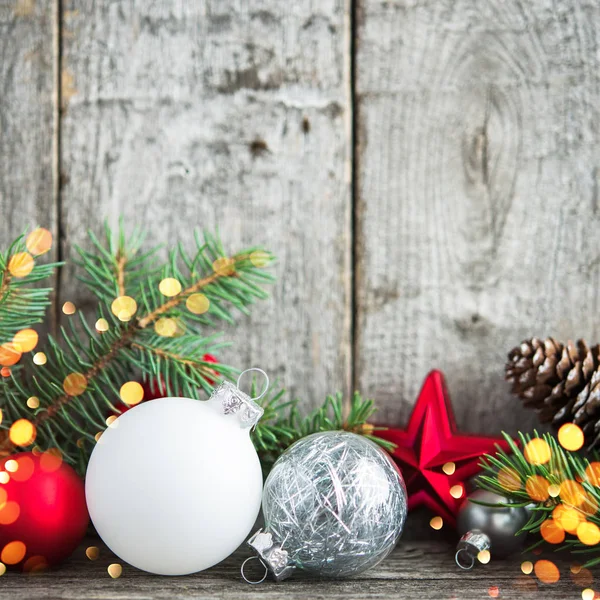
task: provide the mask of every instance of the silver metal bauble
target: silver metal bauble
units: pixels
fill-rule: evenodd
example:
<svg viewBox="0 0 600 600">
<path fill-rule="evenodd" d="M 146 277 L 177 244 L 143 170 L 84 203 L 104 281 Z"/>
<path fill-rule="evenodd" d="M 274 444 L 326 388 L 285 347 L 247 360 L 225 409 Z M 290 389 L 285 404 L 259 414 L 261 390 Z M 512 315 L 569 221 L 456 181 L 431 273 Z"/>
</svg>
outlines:
<svg viewBox="0 0 600 600">
<path fill-rule="evenodd" d="M 489 549 L 493 557 L 506 557 L 521 550 L 525 540 L 525 534 L 516 535 L 529 520 L 529 511 L 523 507 L 506 507 L 499 504 L 510 502 L 507 498 L 493 492 L 479 489 L 470 494 L 459 510 L 457 520 L 457 531 L 462 537 L 458 545 L 456 558 L 457 564 L 463 568 L 471 568 L 479 551 Z M 470 501 L 472 500 L 499 506 L 487 506 Z"/>
<path fill-rule="evenodd" d="M 364 437 L 349 432 L 338 431 L 318 433 L 308 436 L 293 444 L 276 462 L 266 481 L 263 494 L 263 511 L 266 530 L 257 532 L 248 542 L 277 581 L 288 577 L 296 567 L 317 576 L 332 577 L 345 577 L 355 575 L 379 563 L 394 548 L 401 534 L 407 511 L 407 496 L 402 476 L 385 451 Z"/>
</svg>

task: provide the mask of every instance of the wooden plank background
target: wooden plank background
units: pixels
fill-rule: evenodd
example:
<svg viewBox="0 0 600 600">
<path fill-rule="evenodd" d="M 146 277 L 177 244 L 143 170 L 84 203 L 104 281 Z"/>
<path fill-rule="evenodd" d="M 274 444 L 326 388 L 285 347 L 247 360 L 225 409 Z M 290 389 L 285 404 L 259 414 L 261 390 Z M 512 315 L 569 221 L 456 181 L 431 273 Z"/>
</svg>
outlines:
<svg viewBox="0 0 600 600">
<path fill-rule="evenodd" d="M 260 365 L 312 407 L 329 391 L 357 388 L 378 400 L 383 421 L 400 424 L 406 419 L 425 373 L 436 366 L 446 372 L 459 426 L 468 431 L 496 432 L 532 426 L 536 419 L 509 396 L 503 377 L 504 354 L 524 337 L 552 335 L 598 341 L 599 217 L 598 201 L 599 51 L 600 10 L 595 0 L 386 0 L 301 0 L 283 4 L 275 0 L 80 2 L 72 0 L 0 0 L 0 240 L 3 245 L 26 225 L 43 224 L 61 238 L 56 255 L 70 261 L 88 226 L 97 232 L 105 218 L 115 225 L 119 215 L 149 230 L 153 241 L 191 243 L 191 227 L 219 227 L 228 247 L 263 242 L 279 256 L 273 297 L 227 333 L 237 344 L 221 357 L 239 366 Z M 60 276 L 57 304 L 71 299 L 84 310 L 89 305 L 69 266 Z"/>
</svg>

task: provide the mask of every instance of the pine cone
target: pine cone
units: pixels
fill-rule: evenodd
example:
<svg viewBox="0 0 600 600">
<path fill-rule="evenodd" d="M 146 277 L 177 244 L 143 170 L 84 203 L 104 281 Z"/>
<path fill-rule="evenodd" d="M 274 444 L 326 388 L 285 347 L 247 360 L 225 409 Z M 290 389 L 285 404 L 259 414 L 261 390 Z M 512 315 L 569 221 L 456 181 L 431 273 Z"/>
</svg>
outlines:
<svg viewBox="0 0 600 600">
<path fill-rule="evenodd" d="M 536 410 L 542 423 L 550 422 L 557 427 L 566 422 L 576 423 L 583 429 L 589 449 L 600 445 L 600 344 L 589 348 L 583 340 L 562 344 L 551 338 L 544 340 L 534 338 L 523 342 L 509 353 L 506 368 L 506 379 L 512 383 L 512 392 L 521 398 L 525 406 Z"/>
</svg>

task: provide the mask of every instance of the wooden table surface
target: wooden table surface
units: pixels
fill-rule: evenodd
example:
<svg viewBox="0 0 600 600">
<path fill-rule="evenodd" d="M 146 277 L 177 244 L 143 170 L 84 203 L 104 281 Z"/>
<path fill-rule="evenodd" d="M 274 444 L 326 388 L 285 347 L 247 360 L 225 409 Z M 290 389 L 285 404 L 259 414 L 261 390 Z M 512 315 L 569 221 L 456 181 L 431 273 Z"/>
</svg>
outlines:
<svg viewBox="0 0 600 600">
<path fill-rule="evenodd" d="M 88 538 L 68 561 L 55 570 L 35 575 L 8 572 L 0 580 L 0 599 L 5 600 L 62 599 L 83 599 L 148 600 L 153 599 L 278 598 L 303 600 L 345 598 L 388 598 L 440 600 L 487 599 L 494 597 L 505 599 L 580 599 L 585 585 L 579 585 L 570 571 L 570 562 L 566 559 L 557 560 L 554 554 L 539 556 L 518 556 L 508 561 L 494 560 L 469 572 L 456 568 L 453 558 L 453 545 L 444 541 L 401 541 L 395 551 L 379 566 L 354 579 L 330 581 L 312 579 L 299 572 L 283 583 L 268 582 L 253 586 L 244 583 L 239 576 L 239 565 L 250 553 L 243 547 L 223 563 L 203 573 L 180 577 L 166 577 L 151 575 L 124 564 L 121 578 L 113 579 L 107 573 L 108 564 L 120 561 L 96 538 Z M 544 558 L 553 560 L 560 570 L 560 582 L 550 585 L 540 583 L 534 574 L 524 575 L 520 568 L 521 561 L 530 559 L 534 562 Z M 88 545 L 99 545 L 100 557 L 94 562 L 86 558 L 85 550 Z M 597 573 L 594 581 L 600 581 Z"/>
</svg>

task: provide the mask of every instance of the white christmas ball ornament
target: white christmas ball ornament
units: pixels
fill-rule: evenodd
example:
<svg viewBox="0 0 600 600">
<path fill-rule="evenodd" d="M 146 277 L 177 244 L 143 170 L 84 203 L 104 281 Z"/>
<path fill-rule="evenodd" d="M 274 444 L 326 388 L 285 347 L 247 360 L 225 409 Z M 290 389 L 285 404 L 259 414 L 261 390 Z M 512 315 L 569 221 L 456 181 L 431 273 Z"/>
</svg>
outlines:
<svg viewBox="0 0 600 600">
<path fill-rule="evenodd" d="M 183 575 L 207 569 L 230 555 L 244 540 L 254 524 L 261 505 L 262 477 L 260 462 L 249 436 L 250 429 L 262 415 L 262 409 L 234 385 L 226 382 L 218 387 L 207 402 L 183 398 L 166 398 L 149 401 L 124 413 L 105 430 L 91 456 L 86 475 L 86 499 L 93 524 L 106 545 L 125 562 L 148 572 L 167 575 Z"/>
</svg>

